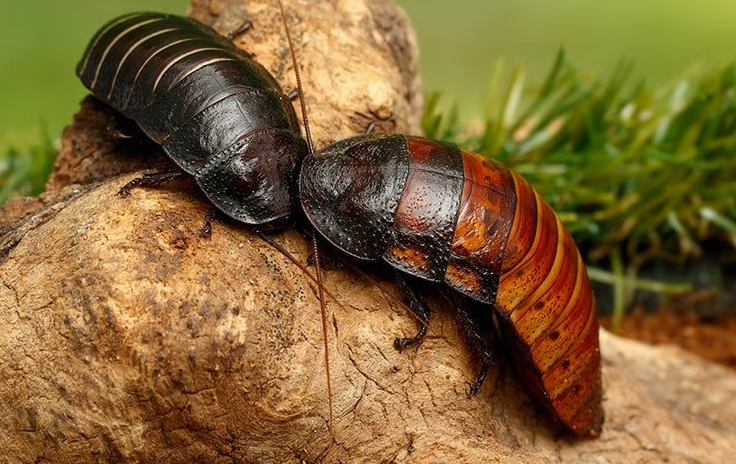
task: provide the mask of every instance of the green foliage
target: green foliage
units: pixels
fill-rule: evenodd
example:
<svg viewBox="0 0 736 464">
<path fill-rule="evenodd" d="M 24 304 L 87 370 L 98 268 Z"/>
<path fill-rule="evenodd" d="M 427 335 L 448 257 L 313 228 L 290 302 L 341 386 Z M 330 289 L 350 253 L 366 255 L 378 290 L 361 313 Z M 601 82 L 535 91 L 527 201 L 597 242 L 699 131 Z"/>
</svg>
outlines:
<svg viewBox="0 0 736 464">
<path fill-rule="evenodd" d="M 4 203 L 7 199 L 14 195 L 27 195 L 34 196 L 41 193 L 53 166 L 56 150 L 50 137 L 43 130 L 39 144 L 20 150 L 16 148 L 11 148 L 5 153 L 0 155 L 0 204 Z"/>
<path fill-rule="evenodd" d="M 497 66 L 491 84 L 486 115 L 481 129 L 464 137 L 451 112 L 447 118 L 439 114 L 436 95 L 429 98 L 424 129 L 429 137 L 449 138 L 474 151 L 501 160 L 529 180 L 558 213 L 591 263 L 604 263 L 612 272 L 592 269 L 593 278 L 613 284 L 618 300 L 622 299 L 624 280 L 631 283 L 638 267 L 651 259 L 681 261 L 700 256 L 702 243 L 708 239 L 725 240 L 736 247 L 736 64 L 711 74 L 688 76 L 662 89 L 655 89 L 632 79 L 632 65 L 622 63 L 607 80 L 588 79 L 578 74 L 560 51 L 545 82 L 538 89 L 526 86 L 522 68 L 513 69 L 507 83 L 502 83 L 503 66 Z M 656 291 L 683 290 L 681 286 L 660 288 Z M 634 286 L 649 286 L 639 281 Z"/>
<path fill-rule="evenodd" d="M 439 115 L 437 95 L 429 97 L 424 128 L 426 135 L 435 138 L 449 138 L 479 153 L 501 160 L 528 179 L 556 210 L 578 242 L 582 244 L 594 261 L 608 256 L 613 248 L 623 247 L 629 259 L 641 263 L 660 253 L 679 260 L 700 255 L 700 242 L 713 237 L 725 239 L 736 245 L 736 92 L 736 65 L 731 65 L 716 73 L 698 78 L 685 78 L 664 89 L 652 90 L 644 82 L 632 83 L 630 65 L 622 63 L 608 80 L 586 79 L 576 73 L 561 51 L 544 84 L 538 89 L 525 87 L 523 71 L 516 68 L 505 87 L 500 84 L 502 71 L 499 65 L 492 81 L 488 109 L 482 130 L 464 137 L 452 113 L 447 116 Z"/>
</svg>

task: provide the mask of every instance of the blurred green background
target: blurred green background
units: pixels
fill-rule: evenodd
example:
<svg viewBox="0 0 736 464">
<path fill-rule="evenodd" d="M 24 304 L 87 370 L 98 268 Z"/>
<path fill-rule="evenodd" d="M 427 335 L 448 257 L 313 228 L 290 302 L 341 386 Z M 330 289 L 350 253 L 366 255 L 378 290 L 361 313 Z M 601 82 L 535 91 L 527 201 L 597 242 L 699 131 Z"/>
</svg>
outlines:
<svg viewBox="0 0 736 464">
<path fill-rule="evenodd" d="M 398 0 L 407 11 L 418 32 L 422 57 L 422 71 L 427 91 L 440 90 L 460 107 L 462 121 L 470 121 L 481 115 L 491 70 L 500 59 L 508 66 L 524 64 L 529 82 L 542 82 L 558 48 L 565 47 L 570 60 L 579 70 L 592 75 L 606 75 L 622 58 L 633 61 L 637 75 L 656 85 L 676 78 L 695 65 L 720 66 L 736 59 L 736 2 L 724 0 L 666 0 L 599 2 L 583 0 L 464 0 L 453 2 L 429 2 L 421 0 Z M 70 120 L 85 92 L 74 75 L 74 67 L 90 36 L 106 21 L 123 12 L 145 9 L 184 13 L 187 0 L 71 0 L 64 2 L 45 0 L 28 0 L 24 2 L 5 2 L 0 33 L 0 152 L 5 153 L 9 147 L 37 144 L 43 132 L 57 139 L 61 130 Z"/>
</svg>

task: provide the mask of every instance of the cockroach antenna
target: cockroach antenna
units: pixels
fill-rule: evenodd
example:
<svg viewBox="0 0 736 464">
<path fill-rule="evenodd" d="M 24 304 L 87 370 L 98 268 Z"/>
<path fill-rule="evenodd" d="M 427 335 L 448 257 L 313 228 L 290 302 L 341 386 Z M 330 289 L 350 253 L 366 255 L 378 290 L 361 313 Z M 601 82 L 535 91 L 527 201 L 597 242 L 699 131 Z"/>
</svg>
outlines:
<svg viewBox="0 0 736 464">
<path fill-rule="evenodd" d="M 334 412 L 332 398 L 331 375 L 330 369 L 326 302 L 316 234 L 312 234 L 311 249 L 315 267 L 321 315 L 327 390 L 328 396 L 329 418 L 329 428 L 330 434 L 334 436 Z M 278 0 L 281 17 L 283 23 L 292 60 L 297 87 L 305 134 L 309 155 L 315 153 L 314 144 L 311 135 L 308 119 L 308 115 L 301 82 L 300 72 L 291 36 L 282 2 Z"/>
</svg>

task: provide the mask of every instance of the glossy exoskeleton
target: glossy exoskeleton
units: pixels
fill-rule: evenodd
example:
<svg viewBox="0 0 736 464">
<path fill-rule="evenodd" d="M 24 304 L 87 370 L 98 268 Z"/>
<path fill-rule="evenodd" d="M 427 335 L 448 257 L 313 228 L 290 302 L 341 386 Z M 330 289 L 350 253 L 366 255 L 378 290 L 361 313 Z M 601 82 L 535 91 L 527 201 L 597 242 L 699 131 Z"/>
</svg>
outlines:
<svg viewBox="0 0 736 464">
<path fill-rule="evenodd" d="M 299 165 L 306 152 L 306 145 L 301 137 L 296 116 L 290 101 L 267 70 L 212 29 L 190 18 L 156 13 L 134 13 L 117 18 L 102 27 L 93 38 L 77 68 L 77 75 L 95 97 L 132 120 L 187 173 L 193 175 L 203 192 L 219 210 L 238 221 L 267 228 L 281 226 L 291 221 L 298 207 L 296 182 Z"/>
<path fill-rule="evenodd" d="M 366 135 L 338 142 L 305 159 L 298 182 L 303 211 L 318 233 L 341 251 L 362 261 L 384 261 L 401 272 L 428 281 L 444 283 L 465 297 L 495 308 L 501 334 L 511 347 L 512 364 L 532 396 L 567 428 L 578 435 L 598 436 L 603 424 L 601 365 L 598 336 L 599 329 L 593 292 L 578 248 L 552 209 L 525 180 L 500 163 L 448 144 L 411 136 Z"/>
</svg>

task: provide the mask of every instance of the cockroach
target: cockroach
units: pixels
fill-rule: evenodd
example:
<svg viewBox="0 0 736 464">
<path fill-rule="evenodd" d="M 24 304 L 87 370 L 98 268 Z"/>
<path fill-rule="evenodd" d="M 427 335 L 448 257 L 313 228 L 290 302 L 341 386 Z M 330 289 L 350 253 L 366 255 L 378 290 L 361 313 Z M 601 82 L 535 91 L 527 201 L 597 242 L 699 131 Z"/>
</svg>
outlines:
<svg viewBox="0 0 736 464">
<path fill-rule="evenodd" d="M 553 210 L 523 178 L 498 162 L 445 143 L 412 136 L 369 134 L 339 141 L 307 157 L 303 162 L 299 180 L 300 203 L 307 218 L 318 234 L 343 253 L 362 261 L 383 262 L 417 280 L 444 283 L 463 298 L 494 308 L 500 331 L 512 349 L 512 364 L 529 393 L 572 433 L 585 436 L 599 436 L 603 423 L 601 367 L 598 334 L 599 329 L 594 296 L 579 250 Z M 397 340 L 398 349 L 418 341 L 427 329 L 423 323 L 417 338 Z"/>
<path fill-rule="evenodd" d="M 307 151 L 292 104 L 277 82 L 265 68 L 209 27 L 189 18 L 159 13 L 134 13 L 121 16 L 104 25 L 91 40 L 77 68 L 77 75 L 95 97 L 136 123 L 185 172 L 193 176 L 203 192 L 218 210 L 237 221 L 265 229 L 283 226 L 291 222 L 298 209 L 296 180 L 300 163 Z M 152 177 L 150 183 L 167 179 Z"/>
<path fill-rule="evenodd" d="M 302 139 L 298 120 L 290 99 L 266 69 L 211 28 L 190 18 L 160 13 L 146 12 L 123 15 L 104 25 L 91 40 L 77 68 L 77 75 L 95 97 L 138 125 L 184 172 L 193 176 L 203 192 L 217 209 L 239 222 L 256 227 L 253 231 L 283 253 L 289 254 L 261 230 L 283 229 L 293 224 L 300 212 L 297 191 L 298 171 L 311 143 L 303 98 L 301 102 L 307 140 Z M 329 409 L 329 426 L 332 433 L 333 412 L 323 285 L 317 259 L 317 279 L 321 310 Z M 160 173 L 150 177 L 135 179 L 120 190 L 124 192 L 137 185 L 153 185 L 177 177 L 179 173 Z M 301 94 L 301 82 L 283 7 L 278 1 L 294 63 L 297 86 Z M 317 258 L 317 244 L 313 242 L 314 254 Z"/>
</svg>

